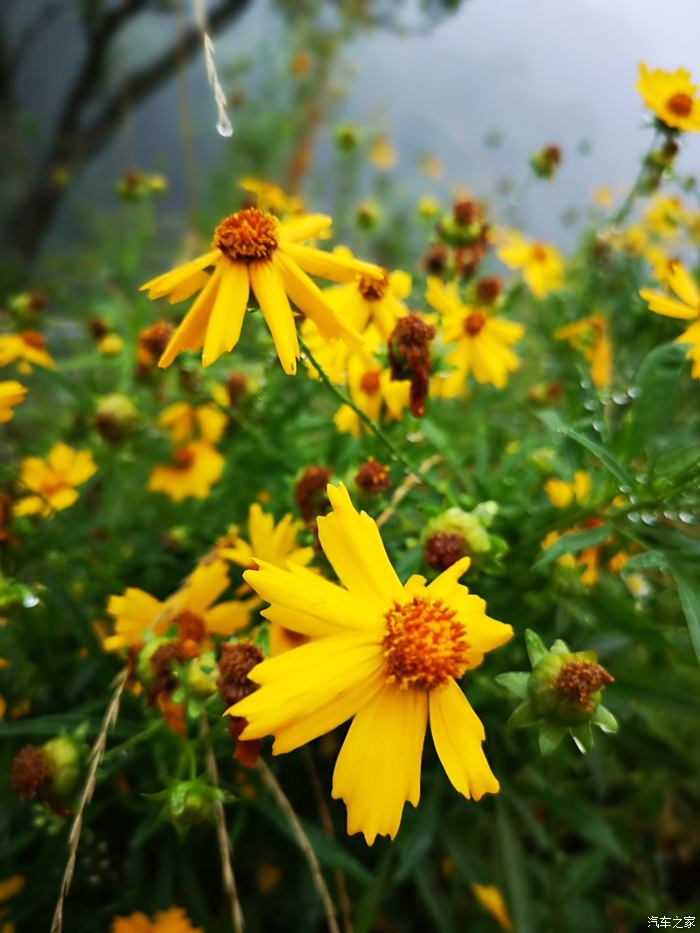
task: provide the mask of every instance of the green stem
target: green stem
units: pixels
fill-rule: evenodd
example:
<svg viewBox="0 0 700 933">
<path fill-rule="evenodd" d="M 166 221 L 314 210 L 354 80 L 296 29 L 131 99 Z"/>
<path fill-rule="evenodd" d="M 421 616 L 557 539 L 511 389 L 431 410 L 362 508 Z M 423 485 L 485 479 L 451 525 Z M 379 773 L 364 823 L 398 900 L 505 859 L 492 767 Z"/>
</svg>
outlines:
<svg viewBox="0 0 700 933">
<path fill-rule="evenodd" d="M 658 144 L 660 134 L 657 129 L 655 133 L 650 147 L 643 159 L 641 167 L 633 185 L 627 197 L 617 211 L 610 219 L 609 224 L 612 226 L 618 226 L 627 218 L 633 207 L 639 195 L 643 193 L 641 184 L 645 176 L 647 169 L 647 160 Z"/>
<path fill-rule="evenodd" d="M 299 343 L 305 354 L 317 372 L 321 381 L 331 394 L 341 403 L 350 407 L 372 434 L 386 446 L 392 457 L 402 465 L 407 475 L 412 476 L 417 483 L 427 485 L 442 497 L 446 497 L 452 505 L 456 503 L 450 493 L 439 486 L 427 477 L 419 474 L 416 469 L 405 456 L 365 412 L 354 403 L 349 396 L 344 395 L 331 381 L 321 365 L 315 358 L 307 344 L 299 336 Z"/>
</svg>

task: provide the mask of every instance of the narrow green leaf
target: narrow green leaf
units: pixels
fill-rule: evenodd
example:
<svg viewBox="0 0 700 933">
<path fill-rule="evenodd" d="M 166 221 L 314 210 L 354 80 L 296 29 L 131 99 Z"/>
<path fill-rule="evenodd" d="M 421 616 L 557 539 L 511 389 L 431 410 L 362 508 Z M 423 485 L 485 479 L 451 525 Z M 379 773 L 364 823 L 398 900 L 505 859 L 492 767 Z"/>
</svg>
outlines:
<svg viewBox="0 0 700 933">
<path fill-rule="evenodd" d="M 549 547 L 544 550 L 534 565 L 535 568 L 543 568 L 562 556 L 569 553 L 576 553 L 587 548 L 599 545 L 611 535 L 613 529 L 610 524 L 606 523 L 602 525 L 563 535 L 559 538 Z"/>
<path fill-rule="evenodd" d="M 570 438 L 596 456 L 607 470 L 619 483 L 631 486 L 633 485 L 633 479 L 629 473 L 618 463 L 611 453 L 591 438 L 572 428 L 565 426 L 561 426 L 557 428 L 558 432 Z"/>
<path fill-rule="evenodd" d="M 676 582 L 681 603 L 687 621 L 690 637 L 697 657 L 700 662 L 700 584 L 688 576 L 684 568 L 674 561 L 670 568 Z"/>
<path fill-rule="evenodd" d="M 525 634 L 526 648 L 530 662 L 533 667 L 543 658 L 548 654 L 548 651 L 539 635 L 531 629 L 527 629 Z"/>
<path fill-rule="evenodd" d="M 504 800 L 500 797 L 495 800 L 496 816 L 496 837 L 504 878 L 508 905 L 512 913 L 515 929 L 520 933 L 531 933 L 533 925 L 530 909 L 531 900 L 529 890 L 526 862 L 522 854 L 516 833 L 513 828 Z"/>
</svg>

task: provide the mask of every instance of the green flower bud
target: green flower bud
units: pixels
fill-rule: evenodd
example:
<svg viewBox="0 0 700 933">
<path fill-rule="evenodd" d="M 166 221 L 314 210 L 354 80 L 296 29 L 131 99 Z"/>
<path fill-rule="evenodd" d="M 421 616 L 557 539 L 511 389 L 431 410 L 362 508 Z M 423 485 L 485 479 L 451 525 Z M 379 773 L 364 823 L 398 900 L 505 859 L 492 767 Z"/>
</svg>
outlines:
<svg viewBox="0 0 700 933">
<path fill-rule="evenodd" d="M 95 412 L 95 428 L 104 439 L 111 443 L 118 443 L 123 441 L 131 435 L 139 420 L 139 414 L 134 404 L 129 397 L 120 393 L 115 393 L 103 397 L 98 402 Z"/>
<path fill-rule="evenodd" d="M 217 692 L 216 676 L 218 672 L 213 659 L 208 663 L 206 659 L 200 658 L 195 658 L 188 663 L 185 677 L 187 688 L 198 697 L 203 699 Z"/>
<path fill-rule="evenodd" d="M 340 151 L 347 152 L 351 152 L 355 150 L 359 143 L 359 132 L 357 128 L 350 124 L 343 124 L 336 127 L 334 134 L 334 139 L 336 146 Z"/>
<path fill-rule="evenodd" d="M 171 643 L 172 639 L 164 637 L 156 637 L 146 642 L 140 652 L 136 669 L 137 678 L 144 686 L 149 687 L 154 686 L 156 679 L 156 674 L 152 662 L 153 657 L 159 648 Z"/>
<path fill-rule="evenodd" d="M 191 826 L 213 818 L 213 804 L 215 797 L 208 786 L 196 781 L 189 781 L 176 784 L 172 789 L 168 799 L 167 810 L 169 818 L 177 825 L 183 827 Z"/>
<path fill-rule="evenodd" d="M 71 798 L 78 788 L 83 776 L 83 767 L 85 759 L 85 747 L 73 737 L 68 735 L 62 735 L 48 741 L 40 748 L 46 760 L 49 772 L 48 784 L 45 793 L 48 798 L 60 802 L 66 802 Z"/>
</svg>

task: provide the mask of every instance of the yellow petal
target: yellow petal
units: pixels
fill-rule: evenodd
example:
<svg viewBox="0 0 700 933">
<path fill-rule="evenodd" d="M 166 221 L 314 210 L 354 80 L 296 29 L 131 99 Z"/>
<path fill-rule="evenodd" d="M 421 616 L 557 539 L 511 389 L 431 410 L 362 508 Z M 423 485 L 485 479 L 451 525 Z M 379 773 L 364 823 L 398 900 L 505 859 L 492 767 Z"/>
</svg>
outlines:
<svg viewBox="0 0 700 933">
<path fill-rule="evenodd" d="M 485 737 L 483 726 L 456 682 L 451 680 L 444 686 L 430 692 L 430 727 L 437 753 L 448 777 L 455 789 L 466 797 L 478 800 L 486 793 L 497 793 L 500 785 L 492 773 L 482 749 L 482 743 Z"/>
<path fill-rule="evenodd" d="M 357 275 L 367 275 L 373 278 L 383 279 L 384 273 L 380 267 L 351 257 L 344 257 L 335 253 L 328 253 L 315 248 L 291 243 L 284 243 L 283 252 L 308 274 L 338 282 L 353 282 Z"/>
<path fill-rule="evenodd" d="M 696 309 L 696 313 L 700 315 L 700 289 L 695 281 L 680 262 L 674 262 L 668 277 L 668 283 L 671 288 L 682 301 Z"/>
<path fill-rule="evenodd" d="M 206 330 L 202 359 L 203 366 L 207 367 L 217 360 L 223 352 L 230 352 L 235 346 L 239 339 L 247 306 L 249 291 L 248 269 L 243 263 L 225 263 L 223 267 L 223 272 Z"/>
<path fill-rule="evenodd" d="M 402 690 L 386 684 L 377 695 L 355 716 L 339 754 L 334 771 L 332 796 L 345 801 L 348 810 L 347 829 L 349 834 L 362 832 L 368 844 L 372 845 L 377 835 L 387 835 L 394 839 L 399 827 L 404 805 L 407 801 L 417 806 L 420 795 L 420 771 L 427 716 L 427 697 L 424 691 L 412 689 Z"/>
<path fill-rule="evenodd" d="M 206 267 L 215 263 L 221 258 L 221 252 L 217 249 L 200 256 L 170 271 L 157 276 L 140 286 L 140 291 L 149 290 L 149 298 L 154 299 L 162 297 L 170 292 L 174 291 L 184 283 Z"/>
<path fill-rule="evenodd" d="M 274 265 L 268 261 L 249 264 L 251 285 L 259 303 L 264 317 L 272 336 L 279 359 L 285 372 L 289 375 L 294 375 L 296 371 L 296 363 L 300 355 L 294 318 L 287 295 Z"/>
<path fill-rule="evenodd" d="M 678 319 L 690 320 L 698 316 L 698 310 L 669 297 L 654 292 L 648 289 L 642 289 L 639 293 L 642 298 L 647 302 L 651 311 L 658 314 Z"/>
<path fill-rule="evenodd" d="M 181 350 L 198 350 L 203 344 L 210 314 L 215 302 L 223 271 L 227 264 L 224 260 L 217 266 L 206 285 L 202 290 L 197 298 L 172 336 L 158 363 L 158 367 L 165 368 L 171 364 Z"/>
</svg>

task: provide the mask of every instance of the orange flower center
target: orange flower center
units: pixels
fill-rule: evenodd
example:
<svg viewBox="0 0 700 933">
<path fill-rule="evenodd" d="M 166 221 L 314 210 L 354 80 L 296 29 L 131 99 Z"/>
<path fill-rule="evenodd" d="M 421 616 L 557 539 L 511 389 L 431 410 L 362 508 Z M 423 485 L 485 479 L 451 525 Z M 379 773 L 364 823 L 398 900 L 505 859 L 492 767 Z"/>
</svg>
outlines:
<svg viewBox="0 0 700 933">
<path fill-rule="evenodd" d="M 46 345 L 45 339 L 41 333 L 34 331 L 27 331 L 22 334 L 22 339 L 25 344 L 36 349 L 44 349 Z"/>
<path fill-rule="evenodd" d="M 682 93 L 677 93 L 668 98 L 666 105 L 669 111 L 676 116 L 681 117 L 687 117 L 691 114 L 693 107 L 693 100 L 688 94 Z"/>
<path fill-rule="evenodd" d="M 380 373 L 376 371 L 369 371 L 364 374 L 360 382 L 360 386 L 363 392 L 369 395 L 374 395 L 380 390 Z"/>
<path fill-rule="evenodd" d="M 203 641 L 207 633 L 205 621 L 199 615 L 193 613 L 188 610 L 184 610 L 173 619 L 174 624 L 178 626 L 180 640 L 183 641 L 191 640 L 197 642 Z"/>
<path fill-rule="evenodd" d="M 401 605 L 397 602 L 385 613 L 386 633 L 383 641 L 387 683 L 394 683 L 403 688 L 413 687 L 426 690 L 431 690 L 446 683 L 451 678 L 460 678 L 466 669 L 468 645 L 465 626 L 456 619 L 456 612 L 448 608 L 442 601 L 416 596 L 409 602 Z"/>
<path fill-rule="evenodd" d="M 264 213 L 255 208 L 247 208 L 227 217 L 220 222 L 214 232 L 212 247 L 220 249 L 230 260 L 248 263 L 267 259 L 278 246 L 277 230 L 278 223 L 275 217 L 270 214 Z"/>
<path fill-rule="evenodd" d="M 181 448 L 174 451 L 173 456 L 175 469 L 184 471 L 190 468 L 194 463 L 195 457 L 193 452 L 186 448 Z"/>
<path fill-rule="evenodd" d="M 463 326 L 464 331 L 468 336 L 473 337 L 479 334 L 486 324 L 487 320 L 487 316 L 482 311 L 473 311 L 465 318 Z"/>
<path fill-rule="evenodd" d="M 385 272 L 382 280 L 375 279 L 367 275 L 363 275 L 358 282 L 358 288 L 361 294 L 366 300 L 373 301 L 381 300 L 384 296 L 385 291 L 388 285 L 388 276 Z"/>
<path fill-rule="evenodd" d="M 583 709 L 591 711 L 593 707 L 591 695 L 599 690 L 607 684 L 613 682 L 614 678 L 602 667 L 596 663 L 584 662 L 568 662 L 561 670 L 553 685 L 559 689 L 574 700 Z"/>
<path fill-rule="evenodd" d="M 45 476 L 41 484 L 41 494 L 48 499 L 65 489 L 69 487 L 64 473 L 51 469 Z"/>
<path fill-rule="evenodd" d="M 535 244 L 532 248 L 532 260 L 535 262 L 545 262 L 547 258 L 547 250 L 543 245 L 539 244 Z"/>
</svg>

